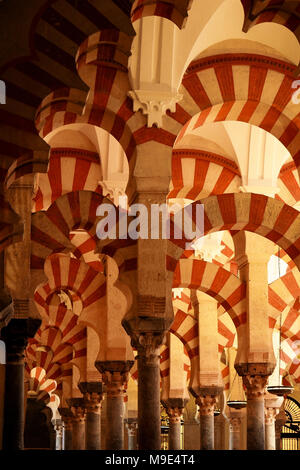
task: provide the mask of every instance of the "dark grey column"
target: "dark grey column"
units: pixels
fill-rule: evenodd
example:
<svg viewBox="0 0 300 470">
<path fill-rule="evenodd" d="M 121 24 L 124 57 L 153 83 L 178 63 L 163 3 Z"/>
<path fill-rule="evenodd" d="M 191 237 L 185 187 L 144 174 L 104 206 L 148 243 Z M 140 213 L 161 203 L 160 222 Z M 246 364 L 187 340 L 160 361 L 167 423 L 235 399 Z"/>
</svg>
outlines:
<svg viewBox="0 0 300 470">
<path fill-rule="evenodd" d="M 188 401 L 186 399 L 178 398 L 179 399 L 174 398 L 170 398 L 167 400 L 161 402 L 165 408 L 169 418 L 169 427 L 168 444 L 169 450 L 181 450 L 181 420 L 183 413 L 185 405 Z"/>
<path fill-rule="evenodd" d="M 129 418 L 126 420 L 126 424 L 128 435 L 128 450 L 137 450 L 137 418 Z"/>
<path fill-rule="evenodd" d="M 241 425 L 242 419 L 240 415 L 236 414 L 232 414 L 230 415 L 229 436 L 229 446 L 230 450 L 241 450 Z"/>
<path fill-rule="evenodd" d="M 203 394 L 197 398 L 196 402 L 199 406 L 200 424 L 200 450 L 214 450 L 214 413 L 216 401 L 216 395 Z"/>
<path fill-rule="evenodd" d="M 19 319 L 13 318 L 1 331 L 1 339 L 5 342 L 6 348 L 5 385 L 4 412 L 3 439 L 3 450 L 20 450 L 24 449 L 24 352 L 27 345 L 28 338 L 33 337 L 41 323 L 40 320 L 31 318 L 23 319 Z"/>
<path fill-rule="evenodd" d="M 137 361 L 138 359 L 138 446 L 139 450 L 160 450 L 161 444 L 160 396 L 160 348 L 163 342 L 165 332 L 148 332 L 144 333 L 139 333 L 133 340 L 133 345 L 137 348 L 138 352 Z"/>
<path fill-rule="evenodd" d="M 72 398 L 66 400 L 71 409 L 73 415 L 72 422 L 73 426 L 72 433 L 72 446 L 73 450 L 85 450 L 86 446 L 85 436 L 86 414 L 84 403 L 84 398 Z"/>
<path fill-rule="evenodd" d="M 264 397 L 265 389 L 268 380 L 268 376 L 256 375 L 243 375 L 243 382 L 246 388 L 247 400 L 247 450 L 265 450 L 265 427 L 264 404 Z"/>
<path fill-rule="evenodd" d="M 59 408 L 59 413 L 60 411 L 63 426 L 62 441 L 62 450 L 72 450 L 73 448 L 73 441 L 72 437 L 73 425 L 72 421 L 73 419 L 73 415 L 70 409 L 66 407 L 64 408 Z"/>
<path fill-rule="evenodd" d="M 106 420 L 107 424 L 106 435 L 106 450 L 122 450 L 124 447 L 124 407 L 125 385 L 128 380 L 128 374 L 134 362 L 132 361 L 105 361 L 103 362 L 96 362 L 95 364 L 97 368 L 102 374 L 102 379 L 106 387 L 107 396 L 106 409 Z"/>
<path fill-rule="evenodd" d="M 62 420 L 58 419 L 54 419 L 56 420 L 52 420 L 53 425 L 55 432 L 55 450 L 63 450 L 63 424 Z"/>
<path fill-rule="evenodd" d="M 86 409 L 86 450 L 101 450 L 101 403 L 103 399 L 103 384 L 100 382 L 79 382 L 79 388 L 83 395 L 84 401 L 84 405 Z"/>
</svg>

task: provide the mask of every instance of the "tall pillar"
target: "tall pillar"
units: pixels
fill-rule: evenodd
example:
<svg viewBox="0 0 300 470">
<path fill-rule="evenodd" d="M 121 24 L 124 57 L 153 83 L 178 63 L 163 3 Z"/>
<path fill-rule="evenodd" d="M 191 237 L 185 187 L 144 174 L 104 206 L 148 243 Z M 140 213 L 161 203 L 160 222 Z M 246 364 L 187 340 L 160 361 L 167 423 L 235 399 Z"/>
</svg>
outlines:
<svg viewBox="0 0 300 470">
<path fill-rule="evenodd" d="M 204 395 L 197 397 L 196 402 L 199 406 L 200 422 L 200 450 L 214 450 L 214 413 L 216 401 L 216 395 Z"/>
<path fill-rule="evenodd" d="M 265 446 L 265 434 L 264 411 L 264 397 L 265 389 L 268 380 L 268 376 L 254 375 L 245 375 L 243 378 L 243 382 L 246 388 L 247 402 L 247 450 L 264 450 Z"/>
<path fill-rule="evenodd" d="M 265 408 L 265 450 L 276 450 L 276 443 L 275 424 L 276 416 L 278 412 L 275 408 Z"/>
<path fill-rule="evenodd" d="M 265 405 L 265 450 L 276 450 L 276 431 L 275 427 L 276 417 L 279 414 L 280 408 L 284 401 L 284 396 L 277 396 L 266 392 L 264 397 Z"/>
<path fill-rule="evenodd" d="M 22 450 L 24 447 L 24 353 L 28 339 L 34 336 L 41 322 L 40 320 L 31 318 L 23 319 L 19 319 L 13 318 L 1 331 L 1 337 L 5 343 L 6 347 L 5 385 L 4 412 L 3 441 L 3 450 Z"/>
<path fill-rule="evenodd" d="M 276 450 L 282 450 L 282 441 L 281 436 L 282 428 L 287 420 L 283 405 L 282 405 L 280 410 L 276 418 L 275 423 L 275 434 L 276 446 Z"/>
<path fill-rule="evenodd" d="M 71 409 L 73 416 L 72 421 L 73 425 L 72 440 L 72 450 L 85 450 L 86 447 L 85 436 L 86 412 L 84 404 L 84 398 L 72 398 L 66 400 Z"/>
<path fill-rule="evenodd" d="M 241 430 L 242 418 L 242 414 L 240 411 L 230 410 L 229 431 L 229 449 L 232 450 L 241 450 Z"/>
<path fill-rule="evenodd" d="M 128 450 L 137 450 L 137 420 L 133 418 L 128 418 L 126 421 L 126 425 L 128 433 Z"/>
<path fill-rule="evenodd" d="M 58 419 L 54 419 L 56 420 L 53 420 L 53 425 L 55 432 L 56 435 L 55 440 L 55 450 L 63 450 L 63 424 L 62 420 Z"/>
<path fill-rule="evenodd" d="M 214 446 L 215 450 L 225 450 L 227 449 L 226 438 L 226 423 L 228 420 L 228 418 L 224 416 L 222 412 L 221 413 L 214 416 Z"/>
<path fill-rule="evenodd" d="M 62 437 L 62 450 L 72 450 L 73 446 L 73 441 L 72 437 L 73 429 L 73 415 L 70 409 L 68 408 L 60 408 L 59 411 L 61 415 L 62 423 L 63 427 L 62 428 L 63 432 Z"/>
<path fill-rule="evenodd" d="M 101 450 L 101 410 L 102 408 L 101 403 L 103 399 L 103 384 L 100 382 L 79 382 L 79 388 L 83 395 L 84 400 L 84 404 L 86 411 L 86 450 Z"/>
<path fill-rule="evenodd" d="M 162 402 L 165 408 L 169 418 L 169 450 L 181 450 L 181 421 L 184 409 L 187 399 L 175 398 L 170 398 L 167 400 Z"/>
<path fill-rule="evenodd" d="M 106 387 L 107 396 L 106 409 L 107 416 L 106 417 L 107 422 L 106 437 L 106 450 L 123 450 L 124 446 L 124 404 L 125 386 L 128 380 L 129 371 L 133 365 L 133 361 L 106 361 L 102 362 L 98 361 L 95 364 L 97 368 L 102 374 L 102 379 Z"/>
<path fill-rule="evenodd" d="M 268 279 L 268 264 L 270 257 L 274 252 L 275 247 L 274 243 L 267 239 L 249 231 L 238 231 L 233 236 L 236 256 L 235 260 L 238 264 L 240 280 L 244 283 L 246 293 L 245 298 L 246 323 L 239 328 L 239 344 L 235 367 L 239 375 L 243 377 L 243 382 L 247 392 L 247 450 L 264 450 L 265 446 L 264 399 L 264 389 L 270 376 L 275 368 L 276 362 L 273 346 L 272 331 L 269 326 Z"/>
<path fill-rule="evenodd" d="M 160 450 L 161 444 L 160 397 L 160 347 L 162 344 L 164 335 L 160 333 L 147 332 L 144 334 L 140 334 L 138 340 L 134 344 L 138 350 L 138 354 L 137 358 L 138 362 L 138 444 L 139 450 Z"/>
</svg>

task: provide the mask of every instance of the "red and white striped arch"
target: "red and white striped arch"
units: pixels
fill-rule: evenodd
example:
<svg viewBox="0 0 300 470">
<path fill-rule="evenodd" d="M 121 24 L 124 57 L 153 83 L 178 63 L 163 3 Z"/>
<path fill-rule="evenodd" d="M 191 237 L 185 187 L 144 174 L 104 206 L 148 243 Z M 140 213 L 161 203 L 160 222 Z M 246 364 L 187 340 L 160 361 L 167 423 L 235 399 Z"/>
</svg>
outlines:
<svg viewBox="0 0 300 470">
<path fill-rule="evenodd" d="M 284 26 L 294 33 L 296 37 L 300 40 L 300 24 L 299 19 L 300 7 L 299 2 L 287 0 L 270 0 L 263 2 L 256 0 L 253 4 L 252 12 L 253 16 L 250 19 L 249 28 L 261 23 L 270 22 L 279 24 Z M 250 9 L 250 4 L 249 0 L 242 0 L 246 16 L 248 16 Z"/>
<path fill-rule="evenodd" d="M 298 297 L 295 301 L 290 308 L 285 309 L 282 314 L 281 323 L 281 333 L 282 337 L 286 339 L 288 338 L 292 341 L 296 341 L 300 340 L 300 314 L 299 316 L 300 308 L 300 298 Z"/>
<path fill-rule="evenodd" d="M 64 254 L 53 254 L 47 258 L 44 267 L 44 271 L 48 279 L 46 284 L 38 286 L 35 292 L 34 297 L 35 302 L 42 315 L 45 311 L 49 311 L 49 307 L 51 300 L 52 294 L 61 290 L 68 291 L 79 298 L 81 302 L 81 308 L 86 309 L 91 307 L 103 297 L 106 295 L 106 277 L 83 262 Z"/>
<path fill-rule="evenodd" d="M 246 287 L 245 283 L 225 269 L 212 263 L 208 263 L 202 260 L 198 260 L 180 259 L 175 269 L 173 281 L 173 287 L 183 287 L 191 289 L 198 289 L 214 297 L 229 314 L 236 328 L 246 323 L 246 306 L 245 301 L 246 291 Z"/>
<path fill-rule="evenodd" d="M 102 180 L 99 156 L 97 153 L 81 149 L 71 148 L 52 148 L 50 152 L 49 168 L 46 174 L 38 174 L 37 181 L 37 185 L 32 212 L 47 210 L 52 203 L 58 198 L 64 194 L 74 191 L 83 190 L 89 190 L 102 195 L 102 189 L 98 182 Z"/>
<path fill-rule="evenodd" d="M 240 53 L 236 54 L 225 54 L 202 58 L 191 63 L 184 75 L 180 91 L 184 96 L 182 101 L 178 104 L 176 113 L 169 115 L 169 119 L 174 119 L 184 125 L 177 139 L 177 145 L 180 140 L 190 128 L 195 129 L 209 122 L 226 121 L 226 120 L 247 122 L 257 126 L 273 134 L 289 150 L 298 168 L 300 157 L 299 142 L 300 138 L 299 123 L 300 106 L 292 102 L 293 89 L 292 84 L 295 79 L 294 74 L 295 66 L 281 60 L 261 55 Z"/>
<path fill-rule="evenodd" d="M 300 295 L 300 273 L 297 267 L 295 267 L 286 274 L 269 285 L 268 291 L 269 293 L 270 315 L 270 325 L 271 327 L 275 326 L 276 321 L 279 314 L 283 312 L 289 306 L 294 304 L 296 299 L 298 299 Z"/>
<path fill-rule="evenodd" d="M 131 19 L 132 23 L 143 17 L 150 16 L 157 16 L 165 18 L 171 21 L 181 29 L 184 25 L 188 15 L 188 11 L 193 0 L 135 0 L 132 6 L 131 13 Z"/>
<path fill-rule="evenodd" d="M 300 193 L 299 174 L 296 167 L 294 162 L 290 162 L 282 166 L 279 176 L 278 181 L 278 186 L 280 189 L 279 193 L 275 197 L 280 200 L 281 200 L 287 204 L 293 206 L 300 201 Z"/>
<path fill-rule="evenodd" d="M 43 400 L 50 401 L 52 394 L 56 391 L 57 385 L 56 381 L 52 379 L 47 379 L 45 369 L 38 366 L 30 370 L 28 383 L 29 387 L 28 386 L 28 391 L 34 391 L 37 395 L 38 399 Z"/>
<path fill-rule="evenodd" d="M 60 197 L 50 206 L 46 212 L 38 212 L 32 215 L 31 236 L 32 243 L 31 266 L 32 269 L 42 269 L 46 258 L 54 252 L 75 252 L 76 249 L 70 239 L 70 232 L 77 230 L 85 230 L 95 242 L 98 240 L 96 233 L 97 223 L 101 218 L 96 216 L 97 207 L 103 203 L 113 204 L 101 195 L 91 191 L 87 191 L 81 190 L 68 193 Z"/>
<path fill-rule="evenodd" d="M 274 242 L 285 250 L 285 251 L 299 268 L 300 266 L 300 215 L 298 211 L 283 203 L 274 199 L 262 195 L 247 193 L 242 193 L 238 194 L 227 194 L 212 196 L 205 199 L 194 202 L 190 206 L 192 210 L 192 218 L 194 225 L 196 222 L 196 209 L 198 205 L 203 205 L 204 219 L 203 235 L 217 231 L 230 230 L 247 230 L 263 236 Z M 173 283 L 173 272 L 175 271 L 178 261 L 182 256 L 186 247 L 186 243 L 191 241 L 183 238 L 179 240 L 174 237 L 174 226 L 171 222 L 171 236 L 167 246 L 167 255 L 166 262 L 169 273 L 170 285 L 171 290 Z M 192 227 L 195 231 L 196 226 Z"/>
<path fill-rule="evenodd" d="M 189 199 L 194 201 L 214 194 L 218 194 L 238 192 L 241 185 L 241 178 L 239 168 L 233 161 L 220 155 L 195 149 L 173 149 L 172 162 L 172 179 L 168 199 L 181 198 Z"/>
</svg>

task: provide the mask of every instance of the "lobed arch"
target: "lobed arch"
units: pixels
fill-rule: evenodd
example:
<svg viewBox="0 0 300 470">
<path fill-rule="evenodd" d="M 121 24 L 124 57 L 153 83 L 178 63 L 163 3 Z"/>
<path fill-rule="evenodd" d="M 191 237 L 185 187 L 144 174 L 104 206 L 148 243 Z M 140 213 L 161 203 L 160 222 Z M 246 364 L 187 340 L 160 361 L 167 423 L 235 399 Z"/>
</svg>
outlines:
<svg viewBox="0 0 300 470">
<path fill-rule="evenodd" d="M 31 269 L 43 269 L 46 258 L 53 253 L 64 252 L 73 252 L 77 250 L 70 240 L 70 232 L 80 229 L 86 231 L 96 244 L 98 239 L 96 232 L 97 224 L 102 218 L 96 216 L 97 207 L 103 204 L 113 205 L 110 200 L 97 193 L 82 190 L 65 194 L 57 199 L 46 211 L 32 214 L 31 235 L 32 242 Z"/>
<path fill-rule="evenodd" d="M 176 113 L 168 115 L 183 125 L 175 143 L 180 141 L 190 125 L 196 128 L 208 122 L 229 121 L 240 121 L 255 125 L 269 132 L 277 138 L 289 151 L 298 168 L 300 155 L 299 146 L 300 135 L 299 128 L 299 120 L 300 106 L 292 102 L 293 91 L 292 84 L 295 79 L 293 74 L 296 68 L 295 66 L 282 60 L 256 54 L 238 53 L 211 56 L 199 59 L 191 63 L 183 78 L 180 91 L 183 95 L 182 101 L 178 104 Z"/>
<path fill-rule="evenodd" d="M 220 304 L 229 314 L 236 328 L 246 323 L 246 307 L 245 303 L 246 289 L 246 284 L 236 276 L 223 268 L 212 263 L 208 263 L 202 260 L 198 260 L 180 259 L 174 272 L 173 287 L 183 287 L 191 289 L 199 290 L 215 298 Z"/>
<path fill-rule="evenodd" d="M 263 195 L 248 193 L 236 193 L 213 196 L 191 203 L 192 217 L 193 222 L 195 225 L 196 211 L 197 206 L 203 205 L 204 222 L 203 235 L 217 231 L 230 230 L 245 230 L 254 232 L 267 238 L 281 247 L 286 252 L 300 269 L 300 215 L 298 211 L 287 205 L 281 202 Z M 170 273 L 170 290 L 172 287 L 172 278 L 178 262 L 184 252 L 186 247 L 186 243 L 192 241 L 184 239 L 178 240 L 174 238 L 174 223 L 171 219 L 171 237 L 167 244 L 167 254 L 166 261 L 167 269 Z"/>
<path fill-rule="evenodd" d="M 152 16 L 157 16 L 168 19 L 174 23 L 181 30 L 185 25 L 188 14 L 188 11 L 193 1 L 194 0 L 135 0 L 132 6 L 131 13 L 131 19 L 132 23 L 143 17 Z"/>
</svg>

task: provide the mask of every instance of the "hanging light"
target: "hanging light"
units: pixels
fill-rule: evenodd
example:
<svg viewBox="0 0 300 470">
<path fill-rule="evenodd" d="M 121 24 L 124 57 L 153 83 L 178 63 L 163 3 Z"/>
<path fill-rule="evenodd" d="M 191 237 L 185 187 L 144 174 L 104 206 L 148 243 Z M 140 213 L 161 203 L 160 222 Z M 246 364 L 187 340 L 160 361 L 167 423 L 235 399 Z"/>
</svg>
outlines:
<svg viewBox="0 0 300 470">
<path fill-rule="evenodd" d="M 234 409 L 238 410 L 246 407 L 247 403 L 247 401 L 243 400 L 230 400 L 231 392 L 232 394 L 233 386 L 238 375 L 236 371 L 235 375 L 231 388 L 227 401 L 227 406 Z M 243 390 L 242 392 L 241 396 L 243 394 Z"/>
<path fill-rule="evenodd" d="M 279 396 L 285 396 L 293 391 L 293 386 L 285 386 L 281 384 L 280 366 L 281 356 L 281 340 L 282 318 L 282 312 L 280 312 L 279 325 L 279 336 L 278 357 L 278 385 L 273 386 L 269 386 L 267 387 L 267 391 L 272 394 Z M 280 248 L 278 248 L 278 270 L 279 278 L 281 277 L 280 268 Z"/>
</svg>

